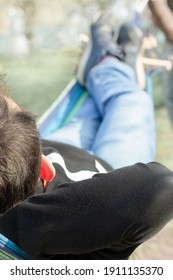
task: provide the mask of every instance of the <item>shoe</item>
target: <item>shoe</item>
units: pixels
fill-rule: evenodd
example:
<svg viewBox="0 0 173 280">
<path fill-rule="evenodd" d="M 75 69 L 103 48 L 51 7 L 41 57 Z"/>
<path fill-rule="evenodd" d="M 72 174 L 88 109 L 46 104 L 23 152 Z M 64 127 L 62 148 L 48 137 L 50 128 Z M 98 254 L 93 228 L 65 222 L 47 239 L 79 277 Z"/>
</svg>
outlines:
<svg viewBox="0 0 173 280">
<path fill-rule="evenodd" d="M 146 85 L 146 78 L 144 66 L 141 60 L 142 52 L 142 46 L 143 38 L 142 31 L 137 27 L 130 23 L 125 23 L 123 24 L 122 24 L 119 30 L 118 38 L 117 39 L 117 43 L 121 48 L 124 55 L 122 61 L 129 65 L 134 71 L 135 76 L 138 84 L 141 89 L 145 89 Z"/>
<path fill-rule="evenodd" d="M 140 49 L 142 42 L 142 33 L 139 28 L 135 27 L 133 24 L 127 23 L 123 23 L 125 24 L 122 24 L 119 30 L 119 32 L 117 40 L 117 43 L 120 47 L 121 45 L 122 50 L 124 53 L 124 62 L 128 64 L 133 68 L 135 68 L 134 66 L 136 62 L 137 58 L 139 54 Z"/>
<path fill-rule="evenodd" d="M 142 33 L 139 28 L 135 27 L 133 24 L 127 23 L 123 23 L 125 24 L 122 24 L 119 30 L 119 32 L 117 40 L 117 44 L 121 47 L 124 54 L 124 56 L 123 61 L 129 65 L 130 65 L 135 71 L 137 58 L 139 54 L 141 45 L 142 43 Z"/>
<path fill-rule="evenodd" d="M 115 17 L 109 12 L 103 14 L 96 17 L 91 25 L 90 30 L 90 39 L 85 49 L 80 61 L 77 72 L 77 79 L 80 84 L 84 86 L 85 86 L 86 79 L 89 72 L 91 68 L 92 68 L 106 57 L 107 55 L 116 57 L 121 60 L 122 52 L 121 50 L 114 41 L 113 37 L 115 28 Z"/>
<path fill-rule="evenodd" d="M 141 45 L 143 40 L 142 31 L 137 27 L 130 23 L 125 23 L 123 24 L 122 24 L 119 30 L 118 38 L 117 39 L 117 43 L 122 49 L 124 53 L 124 62 L 129 63 L 127 62 L 132 61 L 132 59 L 130 59 L 131 55 L 134 57 L 133 62 L 135 62 L 135 58 L 138 56 Z"/>
</svg>

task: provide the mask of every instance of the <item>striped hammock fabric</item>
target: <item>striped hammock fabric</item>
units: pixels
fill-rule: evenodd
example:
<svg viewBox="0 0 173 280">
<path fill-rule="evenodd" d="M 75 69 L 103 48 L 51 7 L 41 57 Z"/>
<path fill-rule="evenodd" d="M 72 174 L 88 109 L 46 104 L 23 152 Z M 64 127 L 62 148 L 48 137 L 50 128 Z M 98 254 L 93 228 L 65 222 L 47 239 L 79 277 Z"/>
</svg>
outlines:
<svg viewBox="0 0 173 280">
<path fill-rule="evenodd" d="M 75 115 L 82 107 L 85 103 L 89 95 L 85 88 L 81 86 L 77 83 L 75 79 L 73 79 L 62 92 L 48 109 L 43 115 L 38 122 L 38 126 L 40 134 L 42 138 L 45 138 L 52 133 L 56 131 L 60 128 L 66 125 Z"/>
<path fill-rule="evenodd" d="M 1 234 L 0 235 L 0 260 L 24 260 L 29 259 L 28 257 L 23 250 L 14 243 L 7 238 Z"/>
</svg>

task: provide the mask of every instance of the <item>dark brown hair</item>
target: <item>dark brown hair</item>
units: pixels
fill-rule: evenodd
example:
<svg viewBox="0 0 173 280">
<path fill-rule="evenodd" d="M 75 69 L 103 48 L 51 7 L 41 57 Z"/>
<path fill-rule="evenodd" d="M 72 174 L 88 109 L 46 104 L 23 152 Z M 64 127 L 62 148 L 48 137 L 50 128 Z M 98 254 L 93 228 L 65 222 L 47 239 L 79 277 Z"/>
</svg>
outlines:
<svg viewBox="0 0 173 280">
<path fill-rule="evenodd" d="M 35 193 L 38 182 L 40 168 L 41 150 L 39 136 L 36 125 L 35 119 L 32 114 L 25 111 L 14 108 L 10 106 L 8 100 L 9 98 L 3 95 L 2 90 L 0 92 L 0 213 L 4 212 L 20 201 L 24 200 L 26 198 Z"/>
</svg>

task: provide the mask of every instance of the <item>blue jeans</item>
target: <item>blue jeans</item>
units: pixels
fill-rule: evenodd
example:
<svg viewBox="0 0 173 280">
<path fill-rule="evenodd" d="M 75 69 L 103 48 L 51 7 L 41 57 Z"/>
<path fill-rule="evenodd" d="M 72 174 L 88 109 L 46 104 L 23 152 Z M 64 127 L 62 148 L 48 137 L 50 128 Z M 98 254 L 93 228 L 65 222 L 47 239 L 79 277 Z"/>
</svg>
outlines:
<svg viewBox="0 0 173 280">
<path fill-rule="evenodd" d="M 90 95 L 85 105 L 71 121 L 68 125 L 60 129 L 54 134 L 50 135 L 49 139 L 59 141 L 73 145 L 88 151 L 101 158 L 111 165 L 114 169 L 140 162 L 147 163 L 155 160 L 155 144 L 156 140 L 155 123 L 153 102 L 151 96 L 146 92 L 140 90 L 136 82 L 134 72 L 128 65 L 113 58 L 109 57 L 91 69 L 88 75 L 86 85 Z"/>
</svg>

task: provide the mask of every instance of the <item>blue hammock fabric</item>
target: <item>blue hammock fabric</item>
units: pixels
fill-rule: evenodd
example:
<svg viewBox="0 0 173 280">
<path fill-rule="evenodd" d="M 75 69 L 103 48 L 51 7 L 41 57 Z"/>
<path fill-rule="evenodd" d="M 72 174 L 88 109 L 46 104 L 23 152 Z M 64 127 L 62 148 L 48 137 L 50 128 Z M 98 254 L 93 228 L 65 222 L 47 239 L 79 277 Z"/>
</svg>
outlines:
<svg viewBox="0 0 173 280">
<path fill-rule="evenodd" d="M 23 250 L 14 243 L 7 238 L 1 234 L 0 235 L 0 260 L 25 260 L 29 259 L 28 257 Z"/>
<path fill-rule="evenodd" d="M 60 128 L 67 124 L 72 118 L 82 107 L 85 103 L 89 95 L 87 91 L 84 87 L 80 86 L 78 82 L 77 83 L 75 79 L 73 79 L 67 86 L 63 91 L 43 115 L 38 122 L 38 126 L 40 134 L 42 138 L 45 138 L 52 133 L 56 131 Z"/>
</svg>

